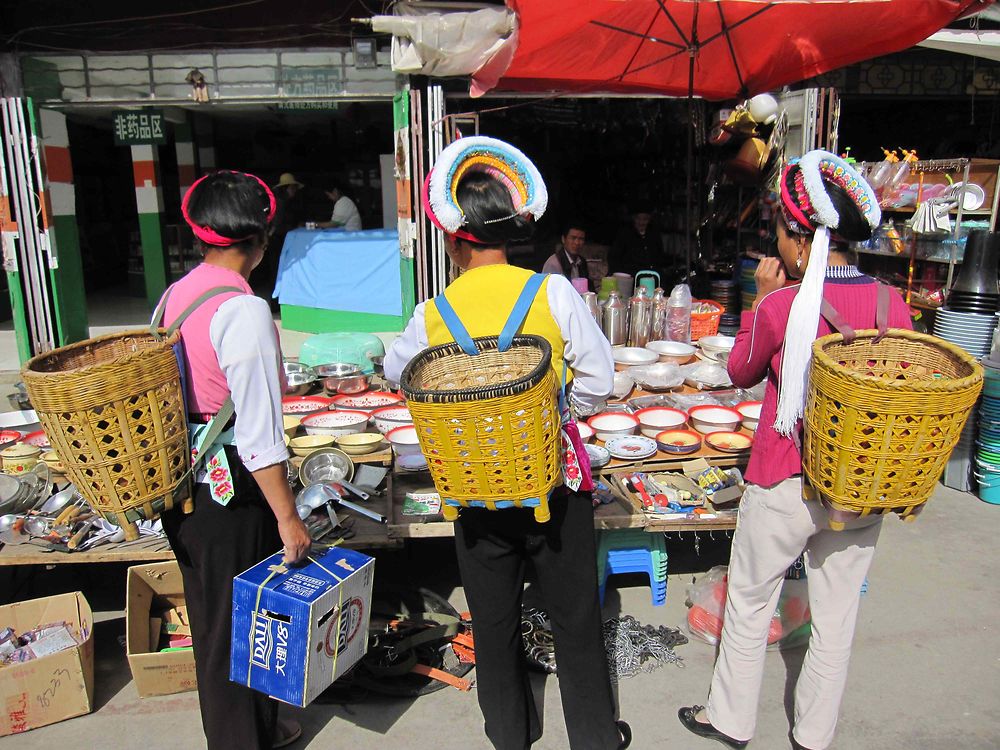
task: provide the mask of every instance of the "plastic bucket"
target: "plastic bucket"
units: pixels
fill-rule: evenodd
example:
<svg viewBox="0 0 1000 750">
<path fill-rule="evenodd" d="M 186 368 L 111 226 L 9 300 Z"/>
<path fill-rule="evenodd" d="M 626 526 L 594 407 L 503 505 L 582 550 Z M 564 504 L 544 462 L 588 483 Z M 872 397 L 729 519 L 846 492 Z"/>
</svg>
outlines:
<svg viewBox="0 0 1000 750">
<path fill-rule="evenodd" d="M 978 483 L 978 497 L 983 501 L 991 504 L 1000 505 L 1000 471 L 996 472 L 984 470 L 982 464 L 977 461 L 976 468 L 973 473 Z"/>
</svg>

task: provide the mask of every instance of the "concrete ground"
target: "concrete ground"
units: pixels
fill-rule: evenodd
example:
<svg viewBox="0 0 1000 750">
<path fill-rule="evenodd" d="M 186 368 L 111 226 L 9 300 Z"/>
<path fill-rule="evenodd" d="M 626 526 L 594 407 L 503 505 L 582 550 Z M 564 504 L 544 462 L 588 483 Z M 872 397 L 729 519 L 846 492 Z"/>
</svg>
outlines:
<svg viewBox="0 0 1000 750">
<path fill-rule="evenodd" d="M 897 749 L 902 750 L 994 750 L 1000 746 L 1000 645 L 997 635 L 1000 606 L 996 581 L 1000 510 L 970 496 L 940 487 L 932 504 L 915 524 L 887 521 L 862 605 L 850 676 L 835 750 Z M 204 747 L 195 692 L 144 700 L 137 697 L 119 637 L 123 634 L 124 567 L 120 566 L 65 566 L 47 570 L 0 572 L 0 599 L 21 599 L 75 589 L 84 590 L 97 612 L 96 710 L 92 714 L 2 740 L 4 750 L 62 747 L 171 749 Z M 305 737 L 296 747 L 315 748 L 468 750 L 487 747 L 475 695 L 448 688 L 415 700 L 376 698 L 348 705 L 315 705 L 303 711 L 289 710 L 304 726 Z M 722 746 L 687 734 L 675 717 L 677 706 L 703 701 L 710 681 L 715 649 L 697 641 L 677 649 L 685 663 L 622 681 L 617 693 L 621 716 L 632 725 L 637 750 L 666 747 L 687 750 Z M 624 586 L 609 591 L 605 614 L 630 613 L 647 624 L 676 626 L 685 622 L 685 590 L 693 575 L 726 558 L 726 540 L 700 535 L 696 556 L 693 535 L 671 536 L 668 543 L 671 570 L 666 606 L 652 607 L 647 587 L 637 579 L 618 579 Z M 444 595 L 461 610 L 465 603 L 448 543 L 423 540 L 406 551 L 378 555 L 377 578 L 421 584 Z M 803 652 L 768 653 L 756 736 L 750 748 L 765 750 L 789 748 L 789 695 Z M 558 696 L 558 679 L 535 676 L 536 696 L 545 713 L 545 734 L 535 748 L 557 750 L 568 747 Z"/>
</svg>

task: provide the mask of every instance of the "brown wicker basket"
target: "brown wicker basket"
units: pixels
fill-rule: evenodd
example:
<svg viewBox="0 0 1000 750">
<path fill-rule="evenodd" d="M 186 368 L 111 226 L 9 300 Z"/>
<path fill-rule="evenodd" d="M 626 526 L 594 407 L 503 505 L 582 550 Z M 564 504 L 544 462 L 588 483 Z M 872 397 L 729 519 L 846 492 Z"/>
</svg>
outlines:
<svg viewBox="0 0 1000 750">
<path fill-rule="evenodd" d="M 67 474 L 93 509 L 125 530 L 126 539 L 138 538 L 137 521 L 153 519 L 176 504 L 175 490 L 189 512 L 190 487 L 177 487 L 190 465 L 186 414 L 178 363 L 173 347 L 180 339 L 179 332 L 159 343 L 147 330 L 112 334 L 80 342 L 36 356 L 21 371 L 28 393 L 51 445 L 64 462 Z"/>
<path fill-rule="evenodd" d="M 449 521 L 457 517 L 456 507 L 483 507 L 494 510 L 510 507 L 533 507 L 538 522 L 549 520 L 548 493 L 560 481 L 560 420 L 555 373 L 551 369 L 551 345 L 539 336 L 524 335 L 514 337 L 512 347 L 500 353 L 497 337 L 475 338 L 480 354 L 469 357 L 457 343 L 436 346 L 422 352 L 406 366 L 400 380 L 424 455 L 436 486 L 444 502 L 443 513 Z"/>
<path fill-rule="evenodd" d="M 831 509 L 831 525 L 838 529 L 848 517 L 893 511 L 911 520 L 931 495 L 982 388 L 983 369 L 966 351 L 935 336 L 891 328 L 883 340 L 876 342 L 877 330 L 858 331 L 856 340 L 848 344 L 839 333 L 822 337 L 813 344 L 813 357 L 805 416 L 803 467 L 809 483 Z"/>
</svg>

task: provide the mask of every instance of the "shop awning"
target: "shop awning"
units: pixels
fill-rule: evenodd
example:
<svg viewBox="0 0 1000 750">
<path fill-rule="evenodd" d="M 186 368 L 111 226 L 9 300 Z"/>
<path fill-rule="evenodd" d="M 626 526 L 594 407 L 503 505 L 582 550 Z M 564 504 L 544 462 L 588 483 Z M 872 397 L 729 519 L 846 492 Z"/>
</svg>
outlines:
<svg viewBox="0 0 1000 750">
<path fill-rule="evenodd" d="M 513 59 L 496 88 L 503 90 L 643 93 L 681 96 L 691 94 L 714 100 L 742 97 L 770 90 L 853 63 L 911 47 L 959 17 L 990 4 L 988 0 L 592 0 L 506 0 L 519 18 L 519 40 Z"/>
<path fill-rule="evenodd" d="M 996 61 L 1000 61 L 1000 31 L 952 30 L 944 30 L 936 33 L 918 44 L 923 47 L 979 57 Z"/>
</svg>

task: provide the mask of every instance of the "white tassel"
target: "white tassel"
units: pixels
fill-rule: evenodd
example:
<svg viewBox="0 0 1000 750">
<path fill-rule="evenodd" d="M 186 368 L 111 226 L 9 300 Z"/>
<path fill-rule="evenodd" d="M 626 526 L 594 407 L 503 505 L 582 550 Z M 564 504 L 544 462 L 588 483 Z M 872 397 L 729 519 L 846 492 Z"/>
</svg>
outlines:
<svg viewBox="0 0 1000 750">
<path fill-rule="evenodd" d="M 804 412 L 807 384 L 813 343 L 816 338 L 820 317 L 829 248 L 830 232 L 826 226 L 820 226 L 815 232 L 806 271 L 791 307 L 785 333 L 781 367 L 781 379 L 775 428 L 782 435 L 791 436 Z"/>
</svg>

